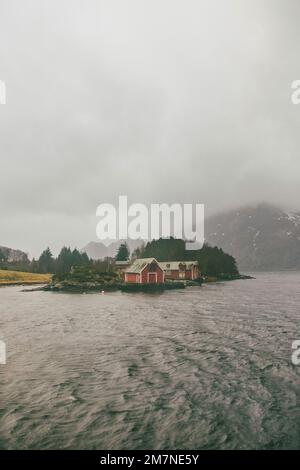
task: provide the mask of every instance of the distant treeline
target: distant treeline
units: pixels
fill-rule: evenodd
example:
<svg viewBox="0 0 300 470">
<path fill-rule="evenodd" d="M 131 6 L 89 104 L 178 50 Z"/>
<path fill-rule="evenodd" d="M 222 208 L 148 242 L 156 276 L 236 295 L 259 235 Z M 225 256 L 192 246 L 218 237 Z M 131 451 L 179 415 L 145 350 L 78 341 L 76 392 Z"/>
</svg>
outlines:
<svg viewBox="0 0 300 470">
<path fill-rule="evenodd" d="M 29 260 L 25 254 L 18 262 L 9 262 L 2 252 L 0 252 L 0 265 L 2 269 L 7 269 L 27 272 L 40 273 L 55 273 L 59 274 L 68 273 L 72 266 L 90 266 L 94 265 L 104 271 L 106 270 L 107 262 L 94 262 L 90 260 L 86 253 L 81 253 L 76 249 L 71 250 L 69 247 L 63 247 L 60 252 L 57 258 L 54 257 L 50 249 L 51 248 L 46 248 L 42 253 L 38 259 Z"/>
<path fill-rule="evenodd" d="M 235 259 L 221 249 L 204 244 L 203 248 L 199 250 L 185 250 L 185 240 L 171 238 L 167 239 L 154 240 L 139 248 L 133 251 L 130 258 L 148 258 L 153 257 L 160 261 L 198 261 L 200 273 L 209 276 L 220 276 L 225 275 L 234 276 L 239 274 Z M 102 273 L 114 271 L 114 258 L 108 258 L 96 261 L 90 259 L 86 253 L 82 253 L 78 250 L 67 247 L 63 247 L 56 259 L 53 255 L 50 248 L 46 248 L 37 260 L 30 261 L 26 255 L 18 263 L 9 263 L 3 254 L 0 250 L 0 267 L 3 268 L 40 273 L 51 273 L 60 274 L 69 273 L 72 267 L 81 266 L 89 267 L 94 270 Z M 119 261 L 128 259 L 130 255 L 127 245 L 123 243 L 120 247 L 115 259 Z"/>
</svg>

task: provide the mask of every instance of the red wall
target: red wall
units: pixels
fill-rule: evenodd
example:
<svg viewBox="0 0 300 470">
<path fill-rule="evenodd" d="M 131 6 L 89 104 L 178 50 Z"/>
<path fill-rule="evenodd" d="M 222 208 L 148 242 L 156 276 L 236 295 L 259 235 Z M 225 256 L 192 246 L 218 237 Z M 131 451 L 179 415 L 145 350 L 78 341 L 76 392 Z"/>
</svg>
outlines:
<svg viewBox="0 0 300 470">
<path fill-rule="evenodd" d="M 171 274 L 166 276 L 167 279 L 192 279 L 192 270 L 185 270 L 185 278 L 179 278 L 179 270 L 172 270 Z M 130 273 L 126 273 L 125 282 L 132 283 L 138 283 L 140 282 L 139 278 L 139 274 Z M 164 273 L 162 269 L 157 265 L 155 267 L 155 272 L 157 273 L 157 283 L 164 283 Z M 148 273 L 150 272 L 150 265 L 147 265 L 141 274 L 142 278 L 142 283 L 147 285 L 148 281 Z M 193 267 L 194 273 L 193 277 L 195 280 L 198 276 L 198 267 Z"/>
<path fill-rule="evenodd" d="M 136 283 L 137 281 L 138 283 L 137 278 L 138 275 L 137 275 L 133 273 L 126 273 L 125 280 L 125 282 L 132 283 Z"/>
<path fill-rule="evenodd" d="M 171 273 L 171 279 L 179 279 L 179 271 L 177 270 L 172 270 Z"/>
<path fill-rule="evenodd" d="M 164 273 L 162 269 L 157 265 L 155 267 L 155 271 L 157 274 L 157 283 L 164 283 Z M 150 271 L 150 265 L 147 265 L 144 269 L 141 274 L 142 278 L 142 282 L 143 284 L 147 284 L 148 282 L 148 274 Z M 154 272 L 153 270 L 150 272 Z"/>
</svg>

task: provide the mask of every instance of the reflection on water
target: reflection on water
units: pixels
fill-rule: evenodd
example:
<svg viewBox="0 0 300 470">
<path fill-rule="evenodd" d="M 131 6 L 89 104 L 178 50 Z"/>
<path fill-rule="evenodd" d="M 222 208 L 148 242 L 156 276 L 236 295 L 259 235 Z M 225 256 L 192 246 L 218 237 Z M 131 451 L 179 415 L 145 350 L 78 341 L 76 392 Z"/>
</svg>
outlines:
<svg viewBox="0 0 300 470">
<path fill-rule="evenodd" d="M 46 292 L 22 292 L 19 287 L 0 288 L 0 338 L 7 343 L 7 365 L 0 365 L 0 448 L 20 449 L 25 448 L 149 449 L 192 448 L 196 449 L 277 448 L 300 448 L 300 368 L 291 363 L 291 345 L 293 340 L 300 339 L 300 273 L 287 274 L 258 274 L 256 280 L 221 283 L 158 294 L 62 294 Z"/>
</svg>

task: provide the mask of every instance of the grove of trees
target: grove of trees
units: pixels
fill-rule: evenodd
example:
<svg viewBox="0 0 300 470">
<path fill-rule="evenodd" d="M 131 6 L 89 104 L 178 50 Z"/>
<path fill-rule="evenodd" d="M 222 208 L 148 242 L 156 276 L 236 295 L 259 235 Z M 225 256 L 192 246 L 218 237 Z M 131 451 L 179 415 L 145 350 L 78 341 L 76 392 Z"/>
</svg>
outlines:
<svg viewBox="0 0 300 470">
<path fill-rule="evenodd" d="M 42 253 L 36 263 L 36 271 L 42 273 L 55 273 L 60 274 L 67 273 L 71 270 L 72 266 L 87 266 L 91 264 L 91 261 L 88 257 L 86 253 L 80 253 L 76 248 L 72 251 L 70 247 L 63 247 L 60 252 L 57 258 L 54 258 L 51 251 L 48 246 Z"/>
<path fill-rule="evenodd" d="M 145 258 L 154 257 L 159 261 L 198 261 L 200 271 L 207 276 L 234 275 L 238 275 L 238 270 L 235 258 L 232 256 L 226 253 L 220 248 L 216 247 L 212 247 L 207 244 L 203 245 L 202 249 L 198 250 L 185 250 L 185 240 L 177 239 L 172 238 L 168 238 L 155 240 L 148 242 L 140 256 Z"/>
<path fill-rule="evenodd" d="M 41 273 L 55 273 L 60 274 L 69 272 L 72 266 L 88 266 L 92 264 L 92 262 L 89 258 L 86 253 L 80 253 L 76 248 L 72 250 L 68 247 L 63 247 L 60 252 L 57 258 L 54 257 L 49 247 L 47 247 L 36 261 L 34 258 L 31 262 L 27 256 L 18 262 L 8 262 L 7 257 L 4 252 L 0 250 L 0 268 L 5 269 Z"/>
<path fill-rule="evenodd" d="M 149 258 L 153 257 L 160 261 L 187 261 L 197 260 L 202 274 L 209 276 L 234 276 L 239 274 L 235 259 L 218 247 L 212 247 L 205 243 L 201 250 L 185 251 L 185 240 L 171 238 L 154 240 L 136 249 L 132 254 L 132 261 L 136 258 Z M 103 260 L 91 260 L 86 253 L 82 253 L 78 250 L 67 247 L 62 248 L 57 258 L 54 257 L 49 247 L 44 250 L 38 259 L 30 261 L 26 255 L 19 263 L 8 263 L 6 253 L 0 250 L 0 269 L 7 269 L 45 273 L 53 273 L 59 275 L 69 273 L 72 267 L 87 267 L 99 272 L 112 272 L 114 269 L 114 261 L 127 261 L 130 255 L 128 247 L 126 243 L 122 243 L 119 248 L 115 259 L 111 258 L 107 258 Z"/>
</svg>

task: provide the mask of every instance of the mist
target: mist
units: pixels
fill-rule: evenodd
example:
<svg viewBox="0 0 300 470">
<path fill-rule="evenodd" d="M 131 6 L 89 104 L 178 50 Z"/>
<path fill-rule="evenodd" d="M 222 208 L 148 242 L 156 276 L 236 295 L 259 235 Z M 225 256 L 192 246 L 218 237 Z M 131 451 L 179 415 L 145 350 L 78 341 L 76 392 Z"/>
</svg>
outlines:
<svg viewBox="0 0 300 470">
<path fill-rule="evenodd" d="M 6 83 L 6 105 L 0 105 L 0 159 L 1 167 L 0 202 L 1 220 L 0 245 L 21 249 L 36 257 L 48 244 L 55 254 L 65 244 L 80 248 L 96 238 L 96 207 L 103 202 L 117 204 L 119 195 L 127 195 L 130 203 L 204 203 L 207 215 L 244 205 L 266 202 L 290 209 L 300 209 L 300 158 L 300 107 L 291 103 L 291 82 L 300 78 L 299 55 L 300 33 L 299 27 L 300 5 L 297 0 L 282 1 L 270 0 L 188 1 L 99 0 L 79 1 L 0 0 L 0 79 Z"/>
</svg>

